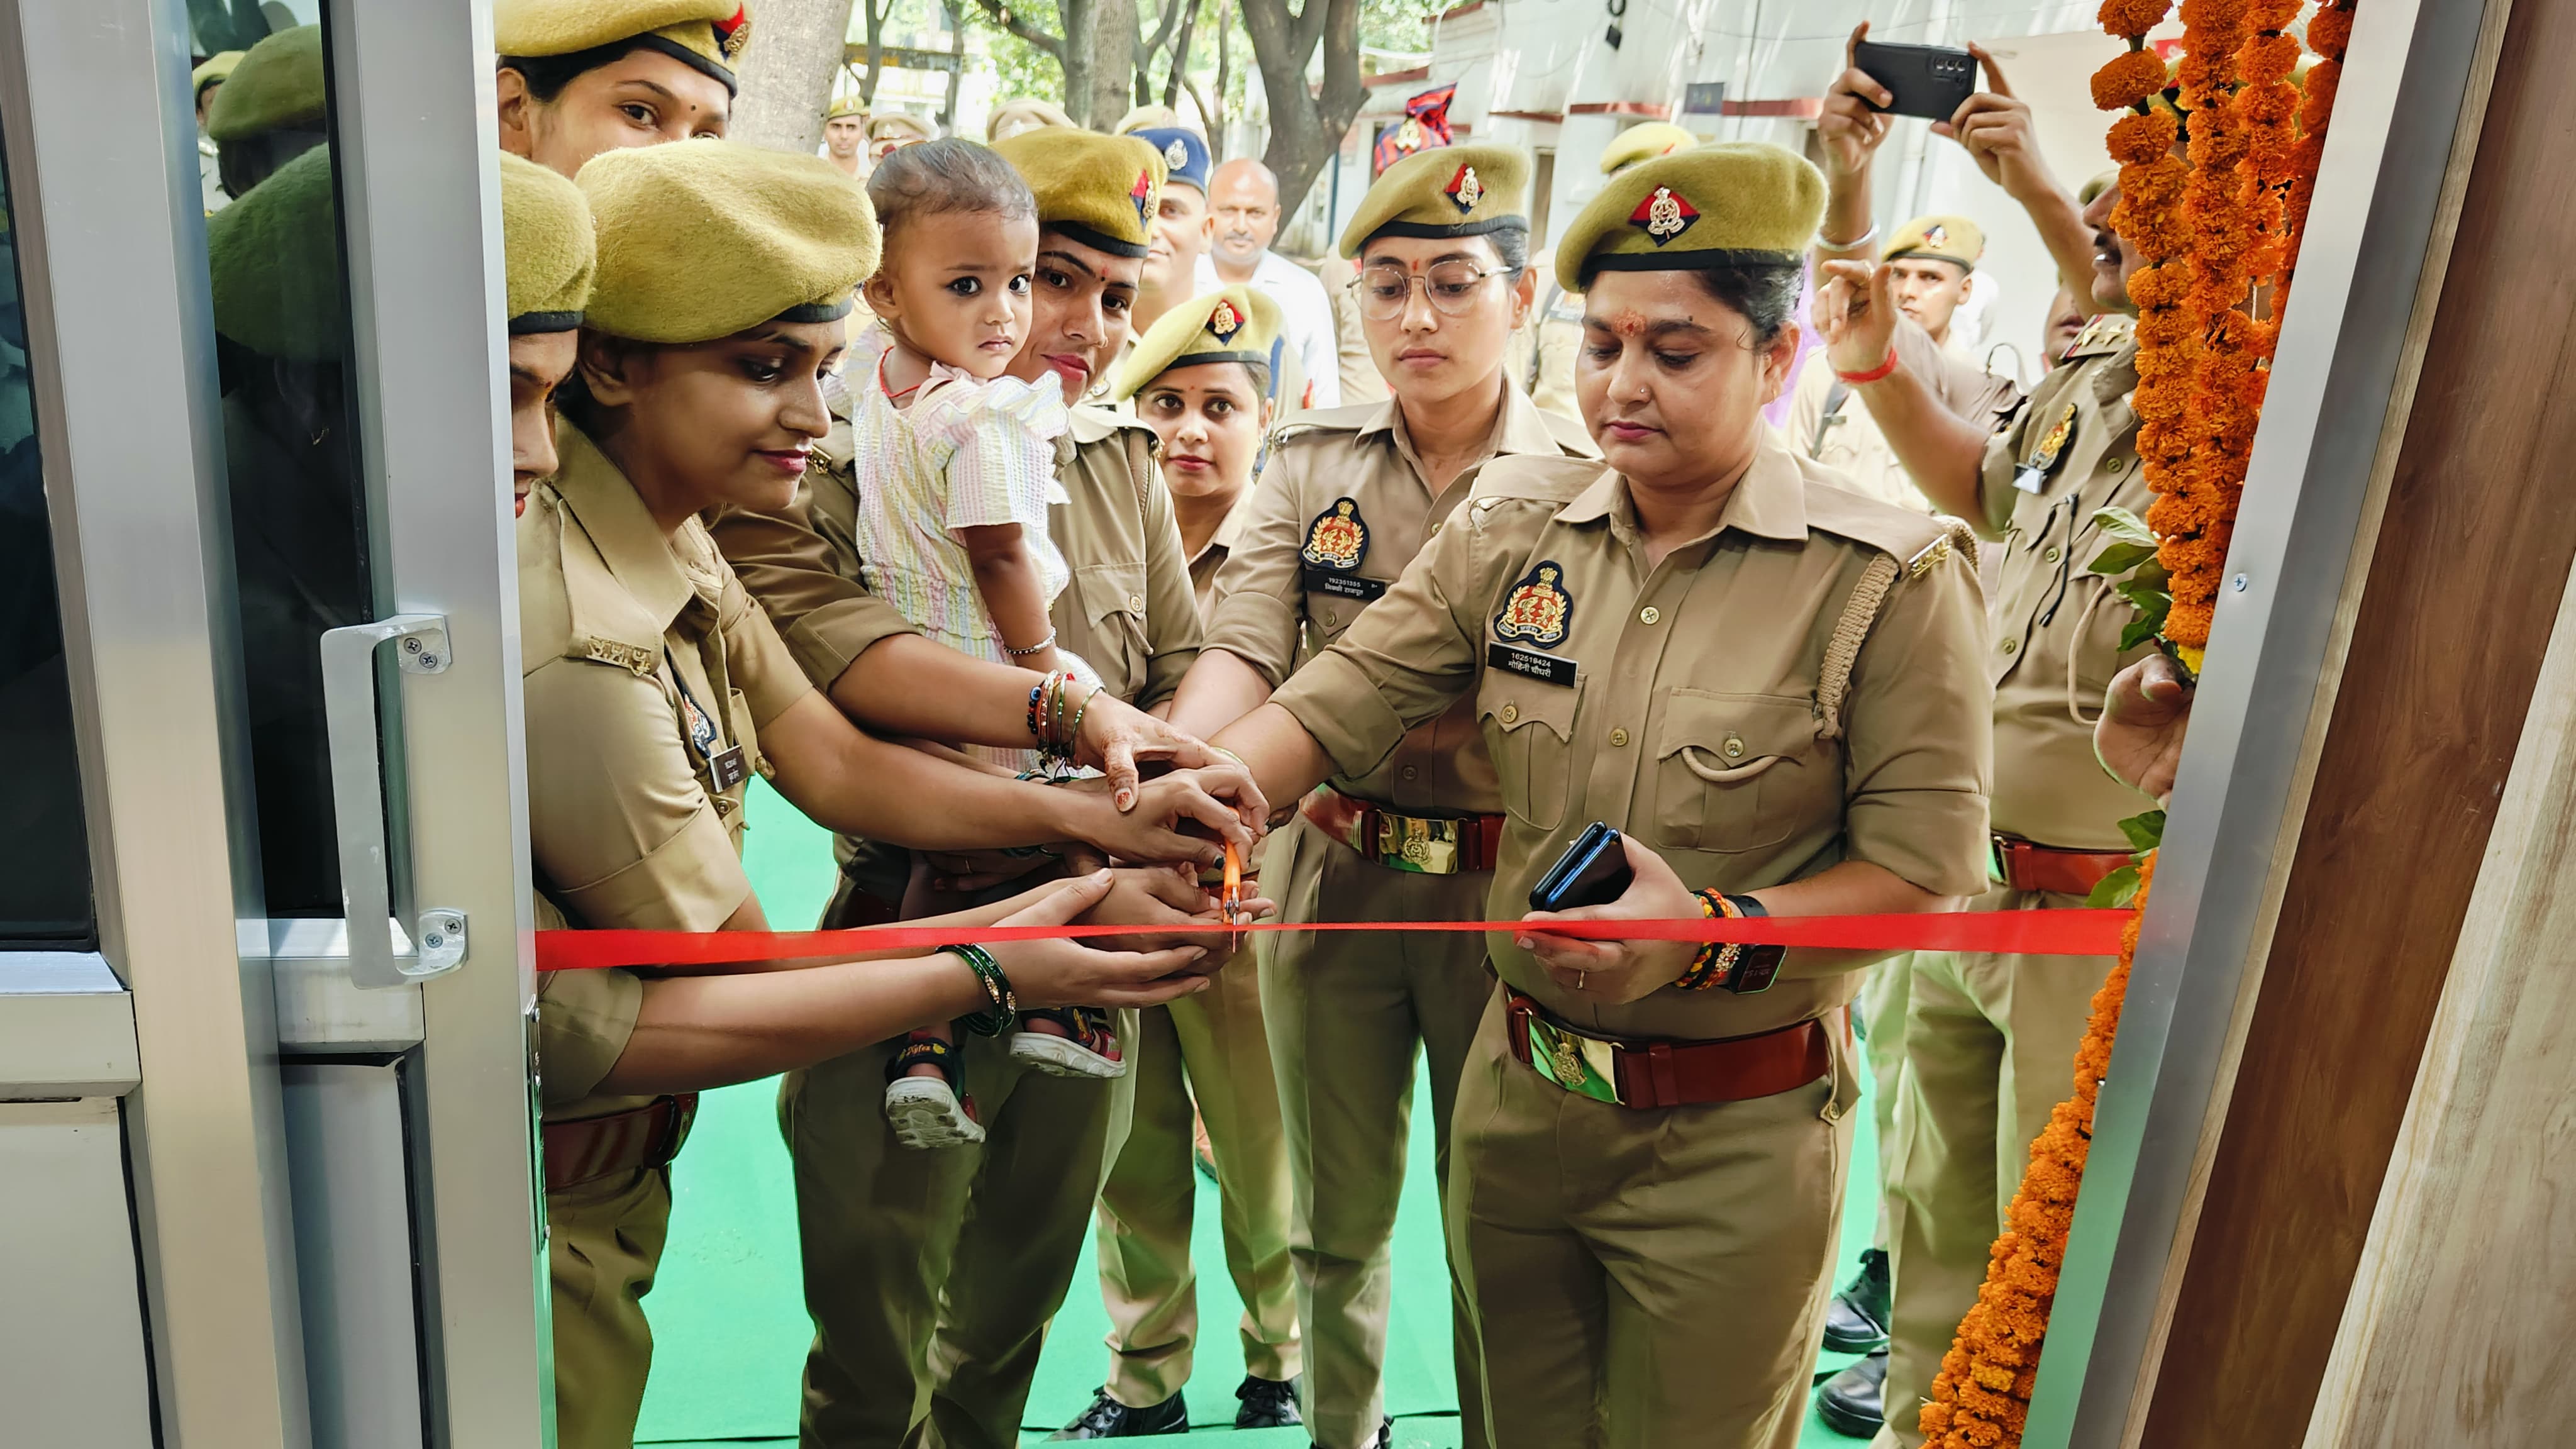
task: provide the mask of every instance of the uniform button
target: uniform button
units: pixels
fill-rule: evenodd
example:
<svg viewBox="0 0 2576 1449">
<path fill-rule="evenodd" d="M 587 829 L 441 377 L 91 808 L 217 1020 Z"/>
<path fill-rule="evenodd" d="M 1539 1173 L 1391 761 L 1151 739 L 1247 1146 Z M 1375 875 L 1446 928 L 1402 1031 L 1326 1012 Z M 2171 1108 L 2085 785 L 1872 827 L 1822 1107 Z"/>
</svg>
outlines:
<svg viewBox="0 0 2576 1449">
<path fill-rule="evenodd" d="M 2124 457 L 2115 456 L 2105 459 L 2104 469 L 2108 473 L 2116 474 L 2123 471 L 2127 465 L 2127 461 Z"/>
<path fill-rule="evenodd" d="M 1629 741 L 1628 732 L 1623 728 L 1615 728 L 1610 732 L 1609 741 L 1613 747 L 1625 747 Z"/>
<path fill-rule="evenodd" d="M 1142 612 L 1145 606 L 1145 602 L 1141 594 L 1131 594 L 1127 604 L 1131 611 Z"/>
<path fill-rule="evenodd" d="M 1653 625 L 1660 620 L 1660 612 L 1655 606 L 1649 605 L 1640 610 L 1639 619 L 1642 624 Z"/>
<path fill-rule="evenodd" d="M 2016 653 L 2019 647 L 2017 639 L 2007 638 L 2001 644 L 2002 651 L 2008 655 Z"/>
<path fill-rule="evenodd" d="M 1726 738 L 1722 746 L 1722 753 L 1730 760 L 1741 758 L 1745 752 L 1745 746 L 1740 737 L 1731 735 Z"/>
<path fill-rule="evenodd" d="M 1428 536 L 1432 536 L 1436 537 L 1440 531 L 1442 526 L 1441 522 L 1434 522 L 1429 525 L 1427 530 Z"/>
<path fill-rule="evenodd" d="M 1324 622 L 1326 629 L 1338 627 L 1338 615 L 1337 610 L 1328 608 L 1325 613 Z"/>
<path fill-rule="evenodd" d="M 1419 774 L 1418 767 L 1409 766 L 1401 767 L 1400 778 L 1408 782 L 1416 780 Z"/>
<path fill-rule="evenodd" d="M 1499 715 L 1500 720 L 1507 725 L 1515 723 L 1518 717 L 1516 704 L 1506 703 L 1502 708 Z"/>
<path fill-rule="evenodd" d="M 2060 558 L 2061 550 L 2055 546 L 2051 546 L 2044 553 L 2045 562 L 2054 563 Z"/>
</svg>

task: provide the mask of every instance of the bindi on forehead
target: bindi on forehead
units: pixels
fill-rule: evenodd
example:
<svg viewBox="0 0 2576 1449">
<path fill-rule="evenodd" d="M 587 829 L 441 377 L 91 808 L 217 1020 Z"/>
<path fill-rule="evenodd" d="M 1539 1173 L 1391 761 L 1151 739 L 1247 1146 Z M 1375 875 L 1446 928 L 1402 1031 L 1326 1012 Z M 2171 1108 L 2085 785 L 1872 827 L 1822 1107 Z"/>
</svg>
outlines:
<svg viewBox="0 0 2576 1449">
<path fill-rule="evenodd" d="M 1635 308 L 1627 308 L 1612 314 L 1607 322 L 1619 336 L 1632 338 L 1642 335 L 1647 326 L 1647 318 Z"/>
</svg>

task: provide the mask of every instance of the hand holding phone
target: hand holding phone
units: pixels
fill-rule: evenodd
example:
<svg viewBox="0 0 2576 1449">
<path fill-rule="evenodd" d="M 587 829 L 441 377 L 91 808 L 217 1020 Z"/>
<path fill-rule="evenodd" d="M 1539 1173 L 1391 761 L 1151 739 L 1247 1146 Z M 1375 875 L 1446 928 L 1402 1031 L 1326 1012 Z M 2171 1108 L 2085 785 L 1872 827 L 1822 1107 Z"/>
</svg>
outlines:
<svg viewBox="0 0 2576 1449">
<path fill-rule="evenodd" d="M 1977 58 L 1966 49 L 1869 41 L 1863 38 L 1851 46 L 1853 66 L 1881 85 L 1890 97 L 1883 103 L 1873 102 L 1873 108 L 1885 113 L 1948 122 L 1975 91 L 1978 68 Z"/>
<path fill-rule="evenodd" d="M 1587 827 L 1532 889 L 1529 899 L 1533 910 L 1551 912 L 1608 904 L 1626 893 L 1635 878 L 1618 831 L 1598 820 Z"/>
</svg>

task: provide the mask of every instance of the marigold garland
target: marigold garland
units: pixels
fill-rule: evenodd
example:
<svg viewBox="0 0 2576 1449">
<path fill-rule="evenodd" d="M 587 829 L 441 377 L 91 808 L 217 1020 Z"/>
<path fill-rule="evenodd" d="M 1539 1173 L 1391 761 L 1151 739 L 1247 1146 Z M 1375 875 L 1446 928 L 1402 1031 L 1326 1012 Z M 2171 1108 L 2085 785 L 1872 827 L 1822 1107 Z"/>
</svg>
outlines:
<svg viewBox="0 0 2576 1449">
<path fill-rule="evenodd" d="M 2095 73 L 2093 91 L 2103 109 L 2128 108 L 2106 137 L 2123 189 L 2111 224 L 2142 256 L 2128 289 L 2136 309 L 2138 450 L 2156 500 L 2148 514 L 2174 594 L 2163 637 L 2197 671 L 2262 403 L 2280 316 L 2310 202 L 2356 0 L 2330 0 L 2307 24 L 2307 39 L 2320 58 L 2301 84 L 2292 83 L 2300 46 L 2288 33 L 2302 0 L 2183 0 L 2184 52 L 2178 71 L 2189 164 L 2170 154 L 2178 133 L 2170 115 L 2148 105 L 2166 77 L 2143 38 L 2169 14 L 2169 0 L 2102 0 L 2100 22 L 2131 49 Z M 2099 1089 L 2106 1077 L 2156 862 L 2147 853 L 2117 965 L 2097 994 L 2073 1070 L 2073 1091 L 2035 1141 L 1976 1304 L 1963 1320 L 1918 1421 L 1929 1449 L 2016 1449 L 2021 1441 L 2086 1158 Z"/>
</svg>

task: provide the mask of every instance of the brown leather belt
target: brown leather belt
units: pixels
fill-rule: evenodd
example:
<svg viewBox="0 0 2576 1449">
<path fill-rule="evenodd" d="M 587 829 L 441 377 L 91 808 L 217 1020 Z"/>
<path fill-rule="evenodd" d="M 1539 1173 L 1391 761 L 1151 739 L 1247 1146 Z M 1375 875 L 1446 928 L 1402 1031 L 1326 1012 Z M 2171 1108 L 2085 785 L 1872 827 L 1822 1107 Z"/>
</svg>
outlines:
<svg viewBox="0 0 2576 1449">
<path fill-rule="evenodd" d="M 600 1117 L 542 1124 L 547 1191 L 558 1191 L 606 1177 L 665 1166 L 676 1156 L 687 1137 L 698 1101 L 696 1092 L 661 1097 L 642 1107 Z"/>
<path fill-rule="evenodd" d="M 2085 851 L 2055 848 L 2000 834 L 1992 835 L 1992 876 L 2015 890 L 2087 896 L 2103 878 L 2134 863 L 2129 853 L 2120 851 Z"/>
<path fill-rule="evenodd" d="M 1583 1033 L 1557 1020 L 1532 998 L 1506 987 L 1507 1035 L 1514 1058 L 1569 1091 L 1640 1110 L 1767 1097 L 1804 1086 L 1827 1074 L 1831 1062 L 1827 1018 L 1816 1018 L 1752 1036 L 1704 1041 L 1608 1038 Z"/>
<path fill-rule="evenodd" d="M 1432 874 L 1451 874 L 1495 869 L 1505 817 L 1491 814 L 1446 818 L 1407 816 L 1324 786 L 1307 795 L 1299 807 L 1305 818 L 1331 837 L 1386 868 Z"/>
</svg>

